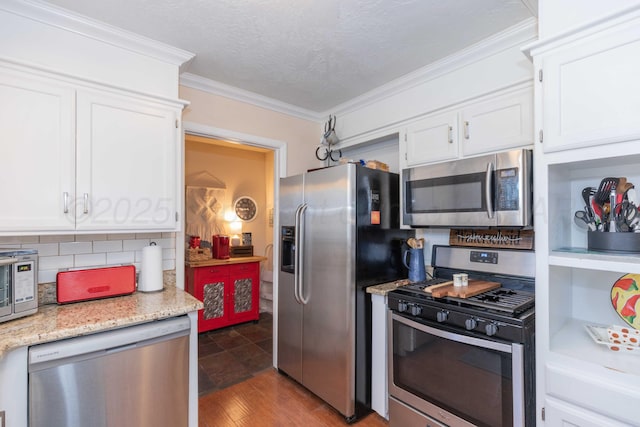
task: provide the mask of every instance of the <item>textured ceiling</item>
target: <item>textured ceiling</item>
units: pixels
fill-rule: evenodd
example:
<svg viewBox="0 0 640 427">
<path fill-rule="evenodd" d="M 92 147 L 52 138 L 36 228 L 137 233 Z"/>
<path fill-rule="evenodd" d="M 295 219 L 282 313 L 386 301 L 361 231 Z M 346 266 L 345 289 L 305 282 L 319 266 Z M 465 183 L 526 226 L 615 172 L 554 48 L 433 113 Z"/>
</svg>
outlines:
<svg viewBox="0 0 640 427">
<path fill-rule="evenodd" d="M 313 112 L 323 112 L 466 47 L 533 16 L 531 4 L 536 0 L 104 0 L 98 1 L 76 0 L 47 0 L 47 2 L 133 32 L 197 54 L 186 72 L 248 91 Z"/>
</svg>

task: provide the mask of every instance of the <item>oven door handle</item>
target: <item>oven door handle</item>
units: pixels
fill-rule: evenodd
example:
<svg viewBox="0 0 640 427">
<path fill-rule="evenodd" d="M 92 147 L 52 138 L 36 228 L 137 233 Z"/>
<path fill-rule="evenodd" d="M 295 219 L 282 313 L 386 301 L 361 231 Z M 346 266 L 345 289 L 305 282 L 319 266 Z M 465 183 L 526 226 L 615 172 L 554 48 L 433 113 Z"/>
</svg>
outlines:
<svg viewBox="0 0 640 427">
<path fill-rule="evenodd" d="M 395 313 L 392 314 L 392 319 L 422 332 L 453 341 L 493 350 L 499 351 L 505 353 L 512 353 L 512 345 L 481 339 L 473 337 L 450 332 L 425 325 L 406 318 Z"/>
</svg>

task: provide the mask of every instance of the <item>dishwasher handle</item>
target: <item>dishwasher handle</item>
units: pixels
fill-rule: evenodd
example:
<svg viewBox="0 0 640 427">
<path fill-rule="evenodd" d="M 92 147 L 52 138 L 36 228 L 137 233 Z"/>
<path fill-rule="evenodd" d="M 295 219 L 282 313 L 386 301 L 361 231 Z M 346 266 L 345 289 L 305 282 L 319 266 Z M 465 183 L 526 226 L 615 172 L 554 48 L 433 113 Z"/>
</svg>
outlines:
<svg viewBox="0 0 640 427">
<path fill-rule="evenodd" d="M 144 345 L 151 342 L 161 341 L 190 334 L 190 321 L 187 315 L 175 318 L 151 322 L 139 325 L 117 329 L 59 341 L 31 346 L 29 350 L 29 371 L 38 370 L 44 367 L 59 364 L 64 360 L 71 358 L 93 354 L 102 354 L 126 349 L 135 346 Z"/>
</svg>

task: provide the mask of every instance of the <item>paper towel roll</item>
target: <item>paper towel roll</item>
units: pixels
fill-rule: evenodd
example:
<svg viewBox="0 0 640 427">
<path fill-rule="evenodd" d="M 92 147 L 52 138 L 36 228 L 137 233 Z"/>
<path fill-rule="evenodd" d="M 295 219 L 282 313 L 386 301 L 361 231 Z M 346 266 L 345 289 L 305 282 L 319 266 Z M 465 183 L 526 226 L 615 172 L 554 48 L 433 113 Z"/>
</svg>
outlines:
<svg viewBox="0 0 640 427">
<path fill-rule="evenodd" d="M 143 248 L 142 251 L 141 270 L 138 282 L 138 291 L 149 292 L 159 291 L 163 289 L 162 251 L 162 248 L 154 243 Z"/>
</svg>

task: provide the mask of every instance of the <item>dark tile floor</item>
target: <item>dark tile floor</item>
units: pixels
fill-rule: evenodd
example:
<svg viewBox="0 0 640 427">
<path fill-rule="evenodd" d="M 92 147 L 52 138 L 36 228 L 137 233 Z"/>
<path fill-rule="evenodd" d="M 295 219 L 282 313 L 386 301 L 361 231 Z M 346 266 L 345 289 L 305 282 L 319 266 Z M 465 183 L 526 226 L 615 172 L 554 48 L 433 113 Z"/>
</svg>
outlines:
<svg viewBox="0 0 640 427">
<path fill-rule="evenodd" d="M 251 322 L 232 326 L 199 334 L 198 341 L 198 355 L 199 397 L 251 378 L 256 374 L 272 367 L 273 363 L 272 336 L 273 319 L 271 313 L 260 313 L 260 318 L 257 323 Z"/>
</svg>

